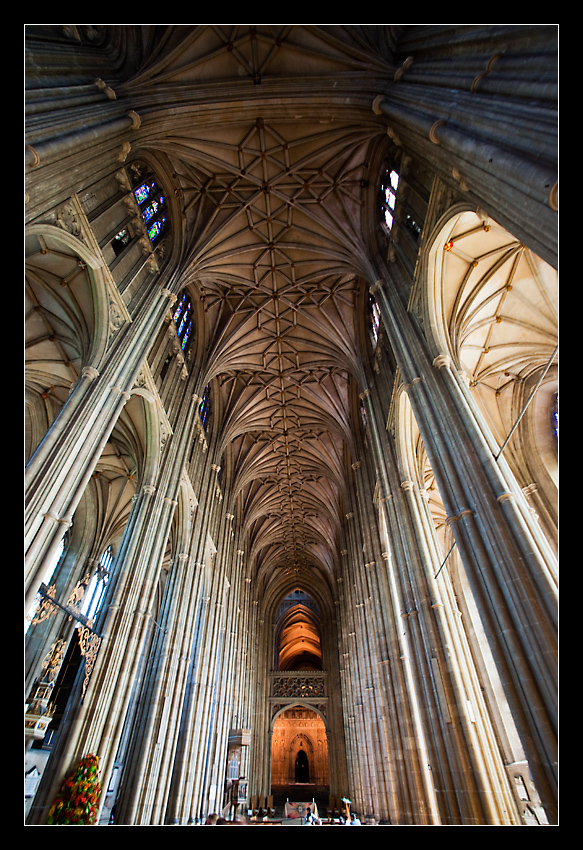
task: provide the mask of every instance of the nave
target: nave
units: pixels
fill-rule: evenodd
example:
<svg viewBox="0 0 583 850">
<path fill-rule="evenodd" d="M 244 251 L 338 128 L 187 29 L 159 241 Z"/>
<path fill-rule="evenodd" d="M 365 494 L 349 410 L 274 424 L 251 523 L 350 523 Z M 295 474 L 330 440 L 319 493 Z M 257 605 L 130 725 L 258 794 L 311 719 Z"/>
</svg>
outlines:
<svg viewBox="0 0 583 850">
<path fill-rule="evenodd" d="M 276 821 L 314 799 L 320 815 L 347 799 L 363 825 L 444 826 L 527 826 L 558 824 L 558 301 L 557 24 L 250 25 L 236 24 L 26 25 L 25 386 L 25 729 L 26 825 L 97 823 L 130 826 L 193 826 L 222 811 L 235 781 L 242 816 L 273 796 Z M 90 787 L 73 797 L 78 770 Z"/>
</svg>

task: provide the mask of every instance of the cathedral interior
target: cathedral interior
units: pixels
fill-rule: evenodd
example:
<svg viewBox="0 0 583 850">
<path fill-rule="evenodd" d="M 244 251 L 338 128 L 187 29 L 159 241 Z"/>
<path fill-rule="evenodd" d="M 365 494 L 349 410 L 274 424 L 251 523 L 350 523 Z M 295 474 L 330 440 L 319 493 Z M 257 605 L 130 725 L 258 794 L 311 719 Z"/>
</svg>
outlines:
<svg viewBox="0 0 583 850">
<path fill-rule="evenodd" d="M 284 801 L 316 803 L 323 824 L 338 824 L 347 804 L 365 826 L 541 826 L 558 824 L 558 142 L 558 24 L 38 25 L 25 28 L 25 825 L 49 825 L 66 778 L 88 754 L 98 758 L 100 790 L 94 824 L 131 826 L 200 825 L 213 811 L 260 825 L 298 825 L 283 813 Z"/>
</svg>

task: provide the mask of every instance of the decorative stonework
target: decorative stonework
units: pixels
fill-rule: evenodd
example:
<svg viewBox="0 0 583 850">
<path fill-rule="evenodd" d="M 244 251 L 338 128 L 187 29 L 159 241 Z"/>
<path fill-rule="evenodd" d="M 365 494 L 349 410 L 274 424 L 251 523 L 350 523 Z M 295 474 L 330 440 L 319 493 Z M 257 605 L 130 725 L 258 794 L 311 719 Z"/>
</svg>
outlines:
<svg viewBox="0 0 583 850">
<path fill-rule="evenodd" d="M 294 698 L 312 698 L 321 697 L 326 695 L 326 673 L 284 672 L 272 674 L 271 695 L 275 697 Z"/>
</svg>

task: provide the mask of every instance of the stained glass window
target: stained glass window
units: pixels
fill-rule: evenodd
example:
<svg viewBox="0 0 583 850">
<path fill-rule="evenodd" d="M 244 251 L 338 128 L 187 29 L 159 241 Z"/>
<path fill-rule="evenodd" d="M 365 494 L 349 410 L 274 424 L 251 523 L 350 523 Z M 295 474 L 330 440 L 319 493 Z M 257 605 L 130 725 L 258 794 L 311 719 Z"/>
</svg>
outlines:
<svg viewBox="0 0 583 850">
<path fill-rule="evenodd" d="M 144 222 L 147 227 L 147 232 L 151 242 L 154 242 L 163 230 L 166 223 L 165 204 L 164 196 L 154 180 L 150 180 L 142 183 L 134 190 L 134 195 L 139 206 Z"/>
<path fill-rule="evenodd" d="M 150 221 L 155 215 L 158 210 L 159 206 L 158 201 L 154 200 L 150 205 L 143 210 L 142 215 L 146 222 Z"/>
<path fill-rule="evenodd" d="M 199 415 L 201 422 L 204 427 L 208 418 L 209 409 L 210 401 L 210 389 L 207 384 L 200 406 L 199 411 Z"/>
<path fill-rule="evenodd" d="M 192 333 L 193 313 L 192 303 L 186 292 L 182 297 L 174 313 L 173 317 L 176 327 L 177 332 L 183 352 L 185 350 L 191 338 Z"/>
<path fill-rule="evenodd" d="M 152 189 L 153 183 L 151 184 L 141 184 L 138 188 L 134 190 L 134 194 L 138 203 L 138 204 L 142 204 L 149 196 Z"/>
<path fill-rule="evenodd" d="M 148 235 L 151 241 L 154 241 L 161 231 L 164 223 L 165 223 L 165 218 L 155 221 L 148 229 Z"/>
<path fill-rule="evenodd" d="M 107 547 L 100 560 L 98 568 L 91 578 L 85 591 L 81 607 L 81 612 L 88 620 L 93 621 L 99 610 L 105 594 L 113 560 L 113 555 L 111 547 Z"/>
</svg>

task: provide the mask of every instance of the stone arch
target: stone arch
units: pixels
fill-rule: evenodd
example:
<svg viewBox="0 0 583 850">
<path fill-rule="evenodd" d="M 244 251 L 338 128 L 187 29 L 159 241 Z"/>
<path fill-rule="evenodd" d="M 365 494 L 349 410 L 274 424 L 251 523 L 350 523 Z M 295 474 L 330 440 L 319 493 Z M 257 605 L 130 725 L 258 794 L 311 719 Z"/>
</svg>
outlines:
<svg viewBox="0 0 583 850">
<path fill-rule="evenodd" d="M 138 383 L 132 390 L 130 397 L 125 407 L 137 408 L 136 399 L 142 399 L 140 407 L 143 419 L 141 436 L 143 452 L 143 462 L 140 477 L 142 485 L 153 484 L 156 478 L 165 444 L 172 434 L 172 429 L 157 395 L 154 391 L 139 379 Z"/>
<path fill-rule="evenodd" d="M 453 539 L 447 522 L 446 511 L 436 478 L 407 394 L 402 388 L 395 402 L 395 434 L 397 450 L 397 459 L 403 488 L 411 485 L 427 508 L 427 516 L 435 536 L 431 543 L 438 542 L 436 557 L 444 556 L 449 551 Z"/>
<path fill-rule="evenodd" d="M 25 452 L 28 461 L 68 401 L 84 369 L 99 370 L 112 336 L 127 318 L 125 307 L 110 280 L 109 273 L 97 248 L 92 245 L 90 232 L 85 234 L 81 209 L 74 198 L 54 215 L 58 224 L 44 223 L 28 227 L 25 233 L 26 266 L 25 271 Z"/>
<path fill-rule="evenodd" d="M 496 452 L 504 450 L 504 456 L 523 491 L 530 497 L 535 512 L 540 515 L 548 538 L 556 543 L 557 507 L 557 441 L 552 418 L 558 386 L 558 287 L 557 272 L 507 231 L 482 212 L 455 207 L 437 225 L 424 255 L 422 281 L 422 313 L 429 343 L 435 356 L 448 356 L 459 376 L 483 433 Z"/>
<path fill-rule="evenodd" d="M 304 733 L 297 733 L 291 743 L 289 751 L 290 760 L 293 760 L 293 775 L 295 783 L 309 783 L 311 774 L 313 776 L 313 768 L 314 750 L 312 742 L 309 736 Z"/>
<path fill-rule="evenodd" d="M 306 592 L 304 597 L 292 599 L 293 594 L 288 594 L 282 604 L 286 610 L 280 609 L 278 619 L 275 625 L 274 645 L 275 649 L 274 667 L 279 670 L 308 669 L 322 669 L 321 618 L 318 608 L 311 601 L 310 595 Z M 298 588 L 294 593 L 301 593 Z"/>
<path fill-rule="evenodd" d="M 123 310 L 120 298 L 118 305 L 113 304 L 114 290 L 109 281 L 109 272 L 97 248 L 92 246 L 92 234 L 84 232 L 81 209 L 73 199 L 56 214 L 57 225 L 47 223 L 32 225 L 26 229 L 25 240 L 27 271 L 41 270 L 54 279 L 61 288 L 61 300 L 64 300 L 63 291 L 71 301 L 75 300 L 87 323 L 88 336 L 83 341 L 83 365 L 98 369 L 109 342 L 111 326 L 114 321 L 115 307 Z M 87 291 L 87 295 L 82 299 L 73 288 L 80 289 L 80 282 Z M 73 323 L 73 315 L 69 313 L 69 323 Z"/>
<path fill-rule="evenodd" d="M 279 706 L 275 712 L 271 722 L 270 734 L 271 738 L 271 760 L 272 766 L 271 781 L 272 787 L 286 786 L 301 782 L 325 786 L 329 784 L 328 750 L 327 737 L 327 718 L 317 704 L 304 704 L 292 701 L 288 704 Z M 308 773 L 303 780 L 298 778 L 296 771 L 296 760 L 299 751 L 305 752 Z"/>
</svg>

